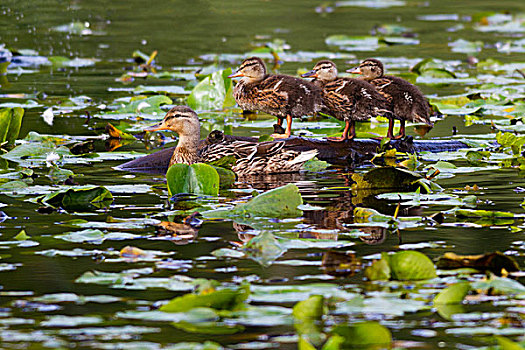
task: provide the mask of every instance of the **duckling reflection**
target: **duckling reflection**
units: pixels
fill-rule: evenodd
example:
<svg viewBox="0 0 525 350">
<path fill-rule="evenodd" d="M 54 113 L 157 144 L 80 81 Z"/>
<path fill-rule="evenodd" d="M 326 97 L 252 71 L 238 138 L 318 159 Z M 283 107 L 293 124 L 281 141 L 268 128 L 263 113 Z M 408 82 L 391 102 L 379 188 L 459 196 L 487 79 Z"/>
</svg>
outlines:
<svg viewBox="0 0 525 350">
<path fill-rule="evenodd" d="M 325 273 L 332 276 L 344 276 L 349 277 L 354 275 L 362 269 L 362 264 L 361 260 L 356 257 L 355 253 L 348 251 L 346 252 L 328 251 L 323 254 L 322 263 L 322 268 Z"/>
<path fill-rule="evenodd" d="M 237 246 L 241 246 L 245 244 L 251 240 L 251 239 L 257 235 L 257 232 L 250 226 L 245 224 L 241 224 L 234 221 L 233 223 L 233 227 L 237 234 L 240 241 L 241 242 L 231 242 Z"/>
<path fill-rule="evenodd" d="M 387 228 L 380 226 L 366 226 L 362 227 L 359 227 L 359 230 L 366 234 L 366 235 L 358 237 L 359 239 L 368 245 L 378 245 L 383 243 L 386 239 L 388 231 Z"/>
<path fill-rule="evenodd" d="M 197 237 L 199 229 L 202 223 L 202 221 L 196 218 L 199 213 L 195 212 L 189 216 L 184 219 L 183 223 L 179 223 L 167 221 L 163 221 L 156 225 L 158 236 L 165 236 L 178 245 L 185 245 L 194 241 Z"/>
</svg>

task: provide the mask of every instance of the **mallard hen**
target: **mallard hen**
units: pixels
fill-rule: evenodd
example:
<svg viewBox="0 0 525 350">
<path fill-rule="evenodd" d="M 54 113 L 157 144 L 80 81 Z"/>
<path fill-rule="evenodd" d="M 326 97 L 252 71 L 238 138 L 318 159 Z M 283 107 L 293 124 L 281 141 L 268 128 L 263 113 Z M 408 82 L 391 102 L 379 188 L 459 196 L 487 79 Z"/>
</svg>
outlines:
<svg viewBox="0 0 525 350">
<path fill-rule="evenodd" d="M 287 119 L 287 125 L 284 134 L 273 134 L 273 138 L 288 138 L 291 134 L 292 118 L 301 117 L 305 115 L 311 115 L 320 111 L 322 107 L 322 94 L 321 89 L 306 81 L 295 77 L 284 75 L 271 75 L 267 73 L 266 66 L 260 58 L 256 57 L 251 57 L 244 60 L 236 71 L 229 78 L 242 77 L 234 88 L 233 93 L 235 100 L 242 109 L 247 110 L 259 110 L 277 117 L 279 126 L 282 126 L 283 119 Z"/>
<path fill-rule="evenodd" d="M 348 70 L 348 72 L 362 74 L 364 80 L 368 81 L 375 86 L 378 91 L 390 102 L 393 116 L 389 121 L 387 137 L 399 139 L 405 137 L 405 122 L 410 121 L 418 123 L 424 123 L 430 126 L 434 126 L 430 119 L 431 112 L 428 101 L 417 87 L 404 79 L 397 77 L 384 75 L 384 67 L 381 61 L 370 58 L 363 61 L 358 67 Z M 393 136 L 394 119 L 399 119 L 401 124 L 399 136 Z"/>
<path fill-rule="evenodd" d="M 231 169 L 239 176 L 294 172 L 300 171 L 304 163 L 317 155 L 318 150 L 311 150 L 302 152 L 288 149 L 284 141 L 253 142 L 247 141 L 228 141 L 220 131 L 211 132 L 203 145 L 199 150 L 200 132 L 200 125 L 198 116 L 191 108 L 184 106 L 175 106 L 167 112 L 162 122 L 143 130 L 148 131 L 170 130 L 179 134 L 179 141 L 170 161 L 170 166 L 176 163 L 192 164 L 199 162 L 211 162 L 226 156 L 235 156 L 236 163 Z"/>
<path fill-rule="evenodd" d="M 336 65 L 332 61 L 326 60 L 322 60 L 317 63 L 311 71 L 302 75 L 302 77 L 314 77 L 312 83 L 322 88 L 323 94 L 323 103 L 327 108 L 329 114 L 333 115 L 337 119 L 345 121 L 345 127 L 341 138 L 329 138 L 329 140 L 338 141 L 343 141 L 355 138 L 355 121 L 363 121 L 369 119 L 373 116 L 382 115 L 390 115 L 389 106 L 389 102 L 377 91 L 373 85 L 363 80 L 339 77 Z"/>
</svg>

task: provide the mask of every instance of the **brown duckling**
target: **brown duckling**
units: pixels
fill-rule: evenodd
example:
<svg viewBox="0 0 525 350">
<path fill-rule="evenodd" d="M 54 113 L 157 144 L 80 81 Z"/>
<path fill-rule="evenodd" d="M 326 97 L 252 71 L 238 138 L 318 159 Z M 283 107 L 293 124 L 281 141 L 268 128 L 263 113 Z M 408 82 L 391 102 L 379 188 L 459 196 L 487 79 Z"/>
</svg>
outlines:
<svg viewBox="0 0 525 350">
<path fill-rule="evenodd" d="M 428 101 L 417 87 L 404 79 L 397 77 L 384 75 L 384 67 L 381 61 L 371 58 L 363 61 L 358 67 L 348 70 L 348 72 L 353 73 L 362 74 L 364 80 L 368 81 L 375 86 L 378 91 L 390 101 L 393 114 L 389 121 L 389 125 L 387 137 L 399 139 L 405 137 L 405 121 L 409 121 L 423 123 L 433 127 L 433 123 L 430 120 L 431 113 Z M 394 119 L 399 119 L 401 124 L 399 136 L 393 136 Z"/>
<path fill-rule="evenodd" d="M 272 137 L 277 138 L 288 138 L 291 134 L 292 118 L 315 114 L 321 110 L 322 106 L 322 95 L 321 89 L 310 83 L 299 78 L 285 75 L 268 75 L 265 65 L 261 59 L 257 57 L 251 57 L 244 60 L 236 71 L 228 77 L 232 78 L 237 77 L 242 77 L 234 88 L 233 93 L 235 100 L 242 109 L 247 110 L 259 110 L 275 116 L 279 119 L 277 123 L 280 127 L 285 117 L 287 121 L 287 126 L 284 134 L 273 134 Z"/>
<path fill-rule="evenodd" d="M 170 161 L 170 166 L 176 163 L 192 164 L 199 162 L 211 162 L 230 155 L 236 157 L 236 163 L 231 169 L 239 176 L 293 172 L 300 171 L 304 163 L 317 155 L 318 150 L 298 151 L 289 149 L 284 141 L 271 141 L 258 143 L 249 141 L 228 141 L 220 131 L 213 131 L 199 149 L 200 137 L 200 125 L 198 116 L 191 108 L 184 106 L 176 106 L 168 111 L 162 122 L 153 126 L 146 128 L 145 131 L 171 130 L 179 134 L 179 141 Z"/>
<path fill-rule="evenodd" d="M 376 115 L 390 115 L 389 106 L 389 102 L 377 91 L 373 85 L 363 80 L 358 79 L 337 77 L 338 73 L 336 65 L 332 61 L 326 60 L 322 60 L 315 65 L 313 70 L 302 75 L 302 77 L 314 77 L 313 83 L 323 89 L 323 100 L 324 104 L 328 109 L 328 113 L 332 115 L 336 118 L 345 121 L 345 128 L 340 138 L 329 138 L 329 140 L 338 141 L 343 141 L 355 138 L 355 121 L 364 121 Z"/>
</svg>

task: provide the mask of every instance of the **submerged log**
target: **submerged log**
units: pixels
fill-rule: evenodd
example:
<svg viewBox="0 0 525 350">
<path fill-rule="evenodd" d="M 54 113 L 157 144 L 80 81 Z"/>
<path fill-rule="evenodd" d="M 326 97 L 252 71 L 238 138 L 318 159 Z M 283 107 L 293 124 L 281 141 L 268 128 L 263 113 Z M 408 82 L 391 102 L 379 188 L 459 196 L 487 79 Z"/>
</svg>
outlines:
<svg viewBox="0 0 525 350">
<path fill-rule="evenodd" d="M 287 147 L 297 150 L 304 151 L 315 149 L 319 151 L 317 158 L 335 165 L 346 166 L 353 166 L 361 164 L 366 161 L 372 159 L 380 146 L 380 140 L 370 139 L 361 139 L 349 140 L 345 142 L 336 142 L 332 141 L 299 137 L 291 137 L 284 140 Z M 168 168 L 170 159 L 175 147 L 171 147 L 122 164 L 115 169 L 127 171 L 157 174 L 165 174 Z M 469 147 L 461 141 L 445 140 L 414 141 L 410 136 L 402 140 L 391 140 L 388 145 L 388 148 L 394 148 L 401 152 L 413 153 L 426 151 L 433 152 L 453 151 Z M 226 139 L 258 142 L 256 138 L 225 135 Z"/>
</svg>

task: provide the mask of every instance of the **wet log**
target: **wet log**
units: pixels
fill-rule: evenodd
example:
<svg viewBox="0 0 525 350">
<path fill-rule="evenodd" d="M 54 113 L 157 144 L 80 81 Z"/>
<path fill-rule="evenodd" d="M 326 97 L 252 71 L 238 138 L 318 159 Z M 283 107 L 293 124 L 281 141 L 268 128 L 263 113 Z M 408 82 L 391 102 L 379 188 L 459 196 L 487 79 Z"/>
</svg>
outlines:
<svg viewBox="0 0 525 350">
<path fill-rule="evenodd" d="M 315 149 L 319 150 L 318 159 L 340 166 L 356 166 L 372 158 L 377 152 L 380 146 L 380 140 L 370 139 L 361 139 L 349 140 L 345 142 L 336 142 L 323 139 L 314 139 L 299 137 L 292 137 L 284 140 L 286 143 L 286 147 L 297 150 L 304 151 Z M 434 152 L 453 151 L 464 148 L 468 148 L 468 145 L 460 141 L 450 140 L 424 140 L 426 141 L 414 140 L 409 136 L 402 140 L 391 140 L 386 148 L 394 148 L 400 152 L 414 153 L 419 152 Z M 174 147 L 171 147 L 122 164 L 115 168 L 119 170 L 157 174 L 162 174 L 167 171 L 169 163 Z M 234 140 L 257 141 L 255 138 L 225 135 L 226 138 Z"/>
</svg>

